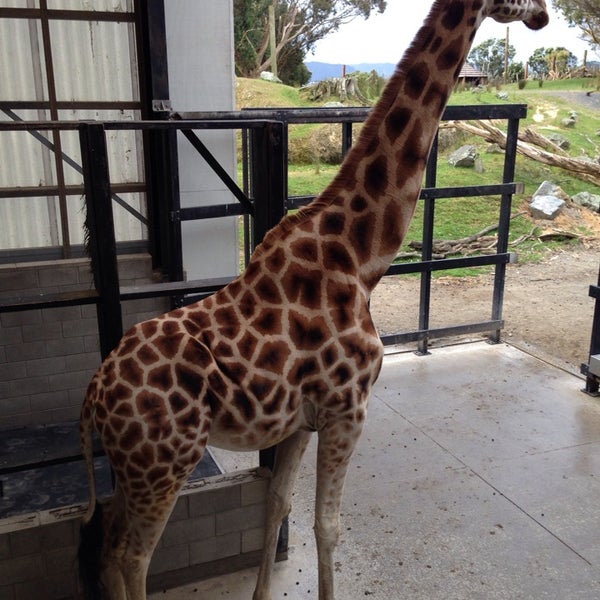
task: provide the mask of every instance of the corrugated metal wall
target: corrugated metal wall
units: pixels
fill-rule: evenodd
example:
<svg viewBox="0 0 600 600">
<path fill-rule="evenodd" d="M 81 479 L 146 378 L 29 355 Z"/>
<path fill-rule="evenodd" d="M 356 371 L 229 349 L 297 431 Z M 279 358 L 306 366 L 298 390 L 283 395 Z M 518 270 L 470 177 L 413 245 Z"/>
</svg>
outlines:
<svg viewBox="0 0 600 600">
<path fill-rule="evenodd" d="M 49 20 L 50 49 L 57 101 L 128 102 L 130 107 L 120 110 L 61 110 L 56 114 L 60 120 L 118 120 L 139 118 L 139 113 L 130 104 L 139 100 L 134 24 L 130 22 L 90 21 L 65 19 Z M 49 101 L 50 97 L 41 23 L 38 19 L 18 18 L 0 18 L 0 102 Z M 8 249 L 59 246 L 63 244 L 59 202 L 57 197 L 0 198 L 0 251 Z M 53 151 L 27 132 L 0 132 L 0 188 L 33 187 L 57 184 L 57 172 Z M 108 138 L 111 180 L 115 183 L 144 181 L 140 135 L 135 132 L 110 132 Z M 133 11 L 133 0 L 47 0 L 48 9 L 106 11 L 120 13 Z M 116 204 L 114 208 L 117 241 L 143 240 L 147 237 L 146 228 L 138 219 Z M 82 244 L 83 197 L 70 195 L 66 199 L 70 244 Z M 0 120 L 50 120 L 50 110 L 15 109 L 8 113 L 0 110 Z M 81 164 L 78 136 L 74 131 L 61 133 L 62 152 L 77 165 Z M 144 193 L 120 194 L 122 199 L 140 213 L 146 214 Z M 81 185 L 83 180 L 77 169 L 63 161 L 65 185 Z M 39 8 L 38 0 L 0 0 L 0 8 Z M 44 137 L 52 144 L 52 134 L 41 132 Z"/>
</svg>

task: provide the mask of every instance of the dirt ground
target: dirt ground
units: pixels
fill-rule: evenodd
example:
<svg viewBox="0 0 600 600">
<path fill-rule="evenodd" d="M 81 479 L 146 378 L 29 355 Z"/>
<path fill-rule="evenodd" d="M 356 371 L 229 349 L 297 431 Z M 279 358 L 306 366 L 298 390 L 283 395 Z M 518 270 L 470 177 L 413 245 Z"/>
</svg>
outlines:
<svg viewBox="0 0 600 600">
<path fill-rule="evenodd" d="M 502 335 L 503 340 L 524 348 L 558 366 L 578 372 L 581 364 L 588 361 L 592 328 L 594 301 L 589 296 L 589 286 L 598 283 L 600 260 L 600 237 L 584 240 L 572 247 L 550 253 L 540 263 L 512 264 L 507 267 L 503 314 L 505 325 Z M 493 273 L 474 277 L 435 277 L 432 287 L 431 327 L 443 326 L 491 319 Z M 403 276 L 383 279 L 374 292 L 372 300 L 372 314 L 381 333 L 388 333 L 417 329 L 420 278 Z M 440 340 L 432 343 L 432 348 L 449 342 Z"/>
</svg>

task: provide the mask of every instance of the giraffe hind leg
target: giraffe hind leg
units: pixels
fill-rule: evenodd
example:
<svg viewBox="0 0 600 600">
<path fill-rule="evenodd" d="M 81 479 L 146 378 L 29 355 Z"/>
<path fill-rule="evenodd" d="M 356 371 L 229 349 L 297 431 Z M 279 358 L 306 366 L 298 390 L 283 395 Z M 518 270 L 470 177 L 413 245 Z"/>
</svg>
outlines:
<svg viewBox="0 0 600 600">
<path fill-rule="evenodd" d="M 296 477 L 304 453 L 311 436 L 311 432 L 305 431 L 297 431 L 277 446 L 273 475 L 268 491 L 265 532 L 263 551 L 256 587 L 253 596 L 253 600 L 271 600 L 271 594 L 270 590 L 271 578 L 276 552 L 279 531 L 282 521 L 289 513 L 291 509 L 291 498 Z"/>
<path fill-rule="evenodd" d="M 106 598 L 112 600 L 146 600 L 146 577 L 153 553 L 167 522 L 178 497 L 178 493 L 184 481 L 177 485 L 176 491 L 172 489 L 167 493 L 159 494 L 148 491 L 148 497 L 152 501 L 152 512 L 146 514 L 142 510 L 150 504 L 150 500 L 141 504 L 142 511 L 132 508 L 136 505 L 127 498 L 118 484 L 112 499 L 106 520 L 104 549 L 102 559 L 103 567 L 102 580 L 106 593 Z"/>
</svg>

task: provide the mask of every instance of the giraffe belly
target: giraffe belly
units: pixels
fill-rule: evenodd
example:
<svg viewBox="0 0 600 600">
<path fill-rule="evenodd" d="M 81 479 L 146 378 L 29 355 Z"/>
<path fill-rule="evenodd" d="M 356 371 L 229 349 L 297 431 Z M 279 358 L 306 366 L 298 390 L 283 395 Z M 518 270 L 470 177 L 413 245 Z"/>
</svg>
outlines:
<svg viewBox="0 0 600 600">
<path fill-rule="evenodd" d="M 238 422 L 234 428 L 224 426 L 218 422 L 213 422 L 209 434 L 208 444 L 225 450 L 242 452 L 263 450 L 277 444 L 300 428 L 306 427 L 301 412 L 290 415 L 286 415 L 286 419 L 282 419 L 270 417 L 261 417 L 245 423 Z"/>
</svg>

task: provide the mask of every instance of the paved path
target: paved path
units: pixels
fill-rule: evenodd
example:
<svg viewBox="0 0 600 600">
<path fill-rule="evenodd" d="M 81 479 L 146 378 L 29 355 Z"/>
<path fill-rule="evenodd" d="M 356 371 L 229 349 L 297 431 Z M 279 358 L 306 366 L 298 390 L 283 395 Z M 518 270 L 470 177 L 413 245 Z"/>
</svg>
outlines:
<svg viewBox="0 0 600 600">
<path fill-rule="evenodd" d="M 600 109 L 600 91 L 594 90 L 589 90 L 588 92 L 582 91 L 568 91 L 554 91 L 547 93 L 550 95 L 555 96 L 568 101 L 582 106 L 588 109 Z"/>
</svg>

